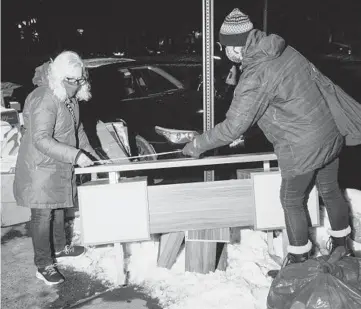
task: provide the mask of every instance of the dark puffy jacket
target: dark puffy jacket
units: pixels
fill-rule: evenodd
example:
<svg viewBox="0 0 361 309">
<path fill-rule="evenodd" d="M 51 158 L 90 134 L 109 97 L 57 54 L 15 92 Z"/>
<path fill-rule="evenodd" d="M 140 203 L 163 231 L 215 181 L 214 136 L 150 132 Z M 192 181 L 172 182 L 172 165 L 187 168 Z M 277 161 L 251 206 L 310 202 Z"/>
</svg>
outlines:
<svg viewBox="0 0 361 309">
<path fill-rule="evenodd" d="M 202 152 L 228 144 L 241 135 L 251 126 L 257 122 L 267 138 L 273 145 L 276 153 L 281 171 L 283 177 L 291 177 L 311 171 L 321 167 L 337 157 L 344 143 L 344 138 L 338 130 L 325 99 L 322 95 L 315 81 L 315 73 L 313 65 L 304 57 L 293 48 L 285 45 L 285 41 L 281 37 L 272 34 L 268 36 L 259 30 L 252 30 L 247 40 L 244 52 L 243 67 L 243 72 L 234 93 L 233 99 L 224 121 L 218 124 L 212 129 L 196 137 L 195 145 Z"/>
<path fill-rule="evenodd" d="M 79 150 L 83 149 L 93 154 L 96 154 L 90 145 L 82 126 L 79 122 L 79 107 L 76 101 L 71 102 L 78 124 L 76 129 L 71 114 L 64 103 L 55 97 L 47 84 L 45 67 L 39 67 L 32 81 L 39 86 L 29 94 L 25 102 L 23 113 L 25 131 L 21 141 L 15 170 L 14 195 L 18 205 L 33 208 L 65 208 L 74 206 L 76 202 L 76 185 L 74 171 L 75 160 Z"/>
</svg>

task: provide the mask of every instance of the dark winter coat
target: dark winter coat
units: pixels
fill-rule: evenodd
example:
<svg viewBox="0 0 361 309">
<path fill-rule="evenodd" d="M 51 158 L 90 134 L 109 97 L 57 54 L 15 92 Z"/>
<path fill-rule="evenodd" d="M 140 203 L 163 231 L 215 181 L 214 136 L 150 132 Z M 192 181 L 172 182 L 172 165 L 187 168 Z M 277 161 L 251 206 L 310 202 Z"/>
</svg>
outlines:
<svg viewBox="0 0 361 309">
<path fill-rule="evenodd" d="M 33 208 L 48 208 L 52 209 L 76 206 L 76 184 L 74 172 L 74 164 L 79 151 L 83 149 L 91 153 L 96 154 L 90 145 L 82 126 L 79 122 L 79 106 L 74 98 L 71 103 L 75 114 L 77 124 L 75 127 L 73 117 L 64 103 L 54 96 L 47 84 L 46 79 L 42 74 L 34 81 L 39 87 L 29 94 L 25 102 L 23 113 L 25 131 L 21 141 L 15 170 L 14 195 L 18 205 Z"/>
<path fill-rule="evenodd" d="M 285 45 L 285 41 L 277 35 L 268 35 L 258 30 L 252 30 L 245 46 L 243 63 L 243 72 L 234 92 L 234 96 L 230 107 L 223 122 L 218 124 L 212 129 L 197 137 L 195 142 L 196 146 L 201 152 L 228 144 L 240 136 L 250 127 L 257 122 L 267 138 L 273 145 L 283 177 L 292 177 L 296 175 L 303 174 L 321 167 L 337 157 L 344 143 L 344 138 L 339 132 L 326 101 L 315 82 L 315 74 L 313 65 L 304 57 L 293 48 Z"/>
</svg>

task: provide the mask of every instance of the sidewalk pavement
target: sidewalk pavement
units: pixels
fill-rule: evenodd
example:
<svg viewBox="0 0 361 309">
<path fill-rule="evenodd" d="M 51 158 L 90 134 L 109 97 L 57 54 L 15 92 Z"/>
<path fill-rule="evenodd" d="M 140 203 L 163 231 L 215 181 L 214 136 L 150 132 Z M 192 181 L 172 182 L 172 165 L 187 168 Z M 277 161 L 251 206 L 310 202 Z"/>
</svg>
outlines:
<svg viewBox="0 0 361 309">
<path fill-rule="evenodd" d="M 23 224 L 1 229 L 1 309 L 31 309 L 62 308 L 103 309 L 140 309 L 144 308 L 153 309 L 161 309 L 156 299 L 152 299 L 142 291 L 140 287 L 130 286 L 110 290 L 99 280 L 92 278 L 86 273 L 67 268 L 60 268 L 66 279 L 64 283 L 57 286 L 48 286 L 35 277 L 36 269 L 33 262 L 33 252 L 31 240 L 29 236 L 29 231 L 28 224 Z"/>
</svg>

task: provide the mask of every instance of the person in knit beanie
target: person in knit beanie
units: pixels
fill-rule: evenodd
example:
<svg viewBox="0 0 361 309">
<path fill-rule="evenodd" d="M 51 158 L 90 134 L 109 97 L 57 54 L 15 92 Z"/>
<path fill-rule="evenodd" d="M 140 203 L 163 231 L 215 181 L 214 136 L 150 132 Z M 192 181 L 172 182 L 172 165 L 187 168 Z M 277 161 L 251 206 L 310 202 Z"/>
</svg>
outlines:
<svg viewBox="0 0 361 309">
<path fill-rule="evenodd" d="M 219 36 L 219 40 L 222 45 L 229 46 L 245 46 L 248 36 L 250 32 L 253 28 L 253 24 L 250 19 L 249 16 L 243 13 L 236 7 L 225 19 L 220 29 Z"/>
<path fill-rule="evenodd" d="M 242 65 L 243 70 L 236 86 L 230 107 L 223 122 L 219 123 L 213 128 L 196 137 L 183 148 L 183 155 L 199 158 L 200 154 L 212 149 L 230 144 L 256 123 L 268 140 L 272 143 L 277 157 L 282 179 L 280 191 L 280 200 L 283 208 L 286 227 L 289 240 L 288 253 L 283 264 L 304 262 L 309 258 L 312 245 L 308 235 L 308 217 L 305 206 L 310 190 L 316 185 L 326 207 L 331 226 L 329 232 L 332 243 L 330 254 L 339 246 L 345 247 L 347 254 L 353 254 L 348 247 L 348 238 L 351 231 L 349 223 L 348 205 L 338 183 L 339 154 L 348 136 L 357 137 L 361 144 L 361 127 L 344 124 L 345 119 L 350 123 L 361 123 L 361 111 L 356 102 L 328 79 L 310 62 L 292 47 L 287 45 L 284 39 L 274 34 L 267 34 L 255 28 L 248 15 L 235 8 L 225 19 L 220 28 L 219 37 L 220 43 L 225 46 L 225 53 L 232 62 Z M 328 102 L 332 102 L 332 106 L 338 106 L 337 110 L 360 110 L 360 113 L 352 113 L 340 120 L 339 114 L 330 109 Z M 277 276 L 276 272 L 270 272 L 271 276 Z"/>
<path fill-rule="evenodd" d="M 226 46 L 225 51 L 227 56 L 232 62 L 239 63 L 242 61 L 242 49 L 246 44 L 248 37 L 250 33 L 253 28 L 253 24 L 250 20 L 249 16 L 243 13 L 237 8 L 236 8 L 226 17 L 220 29 L 219 36 L 219 40 L 222 45 Z"/>
</svg>

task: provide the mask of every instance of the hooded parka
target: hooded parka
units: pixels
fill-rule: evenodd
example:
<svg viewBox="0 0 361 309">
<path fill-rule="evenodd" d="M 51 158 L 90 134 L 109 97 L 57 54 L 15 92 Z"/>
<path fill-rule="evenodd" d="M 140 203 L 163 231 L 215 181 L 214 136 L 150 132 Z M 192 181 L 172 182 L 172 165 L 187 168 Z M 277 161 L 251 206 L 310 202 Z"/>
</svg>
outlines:
<svg viewBox="0 0 361 309">
<path fill-rule="evenodd" d="M 96 156 L 95 152 L 90 145 L 87 137 L 79 120 L 79 107 L 76 98 L 68 101 L 74 111 L 76 122 L 64 102 L 59 100 L 53 93 L 49 87 L 46 80 L 47 65 L 44 66 L 37 68 L 33 81 L 38 87 L 30 93 L 26 99 L 23 112 L 24 124 L 24 131 L 20 146 L 16 164 L 14 186 L 14 195 L 18 205 L 31 208 L 48 208 L 52 209 L 72 207 L 77 204 L 76 185 L 74 170 L 75 161 L 80 150 L 84 150 Z"/>
<path fill-rule="evenodd" d="M 233 99 L 224 121 L 218 124 L 212 129 L 196 137 L 193 145 L 202 152 L 231 143 L 245 132 L 248 128 L 257 123 L 273 146 L 278 159 L 279 166 L 283 177 L 292 177 L 318 169 L 337 157 L 344 143 L 344 137 L 340 134 L 326 101 L 316 82 L 316 71 L 312 63 L 290 46 L 286 46 L 285 41 L 279 36 L 272 34 L 268 36 L 263 32 L 255 29 L 250 32 L 243 53 L 243 72 L 235 89 Z"/>
</svg>

